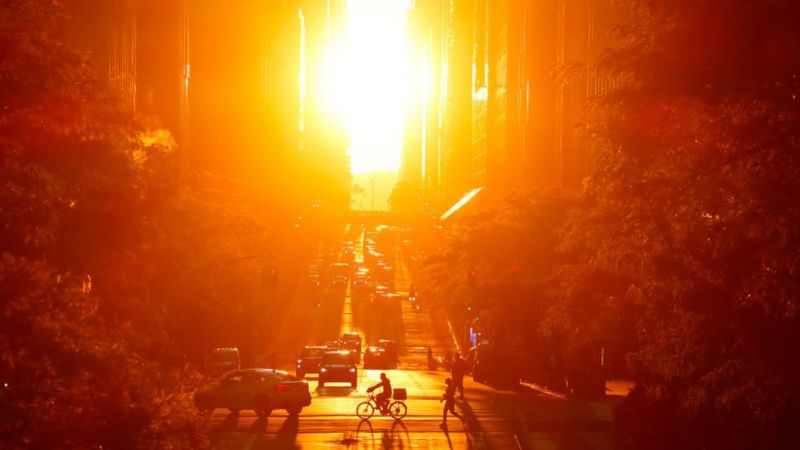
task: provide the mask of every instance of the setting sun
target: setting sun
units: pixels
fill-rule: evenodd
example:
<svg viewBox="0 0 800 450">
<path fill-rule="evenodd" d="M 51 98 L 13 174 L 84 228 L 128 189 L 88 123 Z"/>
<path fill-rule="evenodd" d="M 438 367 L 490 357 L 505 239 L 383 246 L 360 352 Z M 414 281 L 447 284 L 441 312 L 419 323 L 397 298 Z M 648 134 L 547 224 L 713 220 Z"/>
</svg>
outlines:
<svg viewBox="0 0 800 450">
<path fill-rule="evenodd" d="M 397 171 L 400 165 L 407 80 L 406 11 L 407 0 L 349 0 L 347 10 L 347 28 L 339 46 L 329 53 L 327 64 L 329 68 L 326 89 L 330 106 L 336 113 L 345 116 L 350 128 L 351 144 L 350 149 L 351 169 L 354 174 L 360 174 L 379 171 Z"/>
</svg>

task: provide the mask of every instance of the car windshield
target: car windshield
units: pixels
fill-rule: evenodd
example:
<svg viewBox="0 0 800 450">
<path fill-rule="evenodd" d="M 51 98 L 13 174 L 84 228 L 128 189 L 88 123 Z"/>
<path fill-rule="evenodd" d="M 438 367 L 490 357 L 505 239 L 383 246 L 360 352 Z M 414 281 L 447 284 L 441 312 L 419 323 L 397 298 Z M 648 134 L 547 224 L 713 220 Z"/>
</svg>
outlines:
<svg viewBox="0 0 800 450">
<path fill-rule="evenodd" d="M 330 364 L 351 364 L 351 359 L 349 353 L 326 353 L 323 358 L 323 363 Z"/>
<path fill-rule="evenodd" d="M 324 353 L 325 349 L 321 348 L 304 348 L 301 354 L 302 357 L 314 357 L 316 358 L 321 357 Z"/>
</svg>

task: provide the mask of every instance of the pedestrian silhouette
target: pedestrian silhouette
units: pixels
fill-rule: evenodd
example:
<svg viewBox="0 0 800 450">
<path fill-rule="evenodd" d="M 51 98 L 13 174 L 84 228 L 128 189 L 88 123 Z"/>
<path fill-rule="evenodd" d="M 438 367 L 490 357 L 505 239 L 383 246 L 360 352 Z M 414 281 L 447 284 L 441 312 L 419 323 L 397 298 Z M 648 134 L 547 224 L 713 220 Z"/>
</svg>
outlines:
<svg viewBox="0 0 800 450">
<path fill-rule="evenodd" d="M 455 387 L 453 382 L 450 377 L 445 380 L 446 386 L 445 392 L 440 402 L 444 401 L 445 403 L 443 409 L 443 421 L 440 425 L 440 428 L 447 430 L 447 415 L 448 411 L 453 415 L 457 417 L 462 421 L 464 420 L 462 416 L 457 413 L 454 408 L 455 402 Z"/>
<path fill-rule="evenodd" d="M 467 369 L 465 360 L 461 358 L 460 353 L 455 353 L 451 371 L 454 387 L 454 392 L 457 388 L 460 394 L 460 398 L 463 399 L 464 395 L 463 378 L 466 373 Z"/>
</svg>

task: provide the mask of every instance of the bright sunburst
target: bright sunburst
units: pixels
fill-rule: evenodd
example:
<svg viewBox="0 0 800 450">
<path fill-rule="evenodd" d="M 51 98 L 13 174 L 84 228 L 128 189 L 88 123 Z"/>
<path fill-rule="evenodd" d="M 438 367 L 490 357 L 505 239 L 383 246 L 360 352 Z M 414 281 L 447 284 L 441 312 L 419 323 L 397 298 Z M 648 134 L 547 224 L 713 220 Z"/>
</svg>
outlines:
<svg viewBox="0 0 800 450">
<path fill-rule="evenodd" d="M 356 174 L 380 171 L 397 171 L 400 165 L 407 84 L 406 12 L 407 0 L 349 0 L 347 33 L 341 46 L 329 55 L 330 76 L 328 83 L 329 100 L 335 104 L 335 109 L 349 117 L 351 136 L 350 156 L 352 172 Z"/>
</svg>

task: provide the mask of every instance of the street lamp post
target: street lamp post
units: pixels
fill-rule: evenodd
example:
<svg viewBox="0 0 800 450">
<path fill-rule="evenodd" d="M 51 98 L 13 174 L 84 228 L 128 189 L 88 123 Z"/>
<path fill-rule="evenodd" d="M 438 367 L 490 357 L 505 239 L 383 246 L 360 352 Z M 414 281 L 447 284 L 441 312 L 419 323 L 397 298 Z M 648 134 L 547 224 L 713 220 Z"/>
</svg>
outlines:
<svg viewBox="0 0 800 450">
<path fill-rule="evenodd" d="M 374 214 L 375 208 L 375 201 L 374 203 L 375 197 L 375 184 L 374 179 L 370 178 L 371 186 L 372 190 L 371 201 L 371 210 Z"/>
</svg>

